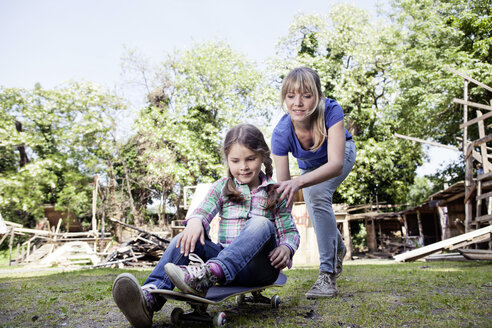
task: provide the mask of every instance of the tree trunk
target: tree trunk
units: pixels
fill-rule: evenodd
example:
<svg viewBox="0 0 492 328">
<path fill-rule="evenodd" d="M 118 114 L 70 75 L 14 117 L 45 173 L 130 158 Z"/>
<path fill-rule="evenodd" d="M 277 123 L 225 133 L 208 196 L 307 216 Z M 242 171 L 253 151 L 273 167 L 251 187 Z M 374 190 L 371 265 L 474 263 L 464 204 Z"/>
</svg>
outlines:
<svg viewBox="0 0 492 328">
<path fill-rule="evenodd" d="M 168 227 L 168 222 L 166 216 L 166 210 L 167 190 L 165 186 L 165 185 L 162 185 L 162 195 L 161 210 L 161 214 L 159 218 L 159 228 L 161 228 Z"/>
<path fill-rule="evenodd" d="M 22 167 L 29 163 L 29 159 L 25 149 L 25 145 L 23 144 L 21 144 L 17 146 L 17 150 L 19 151 L 20 157 L 19 163 L 20 167 Z M 22 123 L 18 121 L 15 122 L 16 128 L 16 129 L 18 132 L 22 132 Z"/>
</svg>

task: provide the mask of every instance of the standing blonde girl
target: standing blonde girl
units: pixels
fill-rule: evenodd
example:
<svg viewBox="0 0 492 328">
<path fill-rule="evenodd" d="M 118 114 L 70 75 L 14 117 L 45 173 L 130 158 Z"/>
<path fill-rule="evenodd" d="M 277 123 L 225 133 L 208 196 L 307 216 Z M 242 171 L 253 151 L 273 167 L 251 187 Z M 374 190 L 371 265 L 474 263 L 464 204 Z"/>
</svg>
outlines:
<svg viewBox="0 0 492 328">
<path fill-rule="evenodd" d="M 274 187 L 275 181 L 271 180 L 272 172 L 272 162 L 269 149 L 260 130 L 250 124 L 241 124 L 231 129 L 226 135 L 223 149 L 228 168 L 228 176 L 215 182 L 203 201 L 187 220 L 185 230 L 172 240 L 158 263 L 141 288 L 132 274 L 124 273 L 117 277 L 113 284 L 113 298 L 120 309 L 134 327 L 151 327 L 153 314 L 164 305 L 165 300 L 152 295 L 148 290 L 155 289 L 167 289 L 172 290 L 175 286 L 184 292 L 203 296 L 216 282 L 229 285 L 258 286 L 271 284 L 276 280 L 281 269 L 290 266 L 292 257 L 299 244 L 299 235 L 285 200 L 279 203 Z M 210 224 L 217 213 L 220 217 L 218 245 L 212 241 L 208 235 Z M 188 266 L 190 259 L 196 263 Z M 261 169 L 263 164 L 265 168 L 265 174 Z"/>
<path fill-rule="evenodd" d="M 356 154 L 356 147 L 351 135 L 344 127 L 344 113 L 336 101 L 325 97 L 322 92 L 320 80 L 316 71 L 307 67 L 301 67 L 293 70 L 284 78 L 281 91 L 281 104 L 288 111 L 280 120 L 274 130 L 271 143 L 278 184 L 277 192 L 281 194 L 280 199 L 287 199 L 288 206 L 292 205 L 293 198 L 298 190 L 302 189 L 309 215 L 315 229 L 320 257 L 320 271 L 317 281 L 306 294 L 307 298 L 331 297 L 337 294 L 336 279 L 341 273 L 343 260 L 346 250 L 336 224 L 336 220 L 332 207 L 333 193 L 350 172 L 355 162 Z M 291 179 L 289 168 L 289 152 L 296 158 L 301 172 L 301 176 Z"/>
</svg>

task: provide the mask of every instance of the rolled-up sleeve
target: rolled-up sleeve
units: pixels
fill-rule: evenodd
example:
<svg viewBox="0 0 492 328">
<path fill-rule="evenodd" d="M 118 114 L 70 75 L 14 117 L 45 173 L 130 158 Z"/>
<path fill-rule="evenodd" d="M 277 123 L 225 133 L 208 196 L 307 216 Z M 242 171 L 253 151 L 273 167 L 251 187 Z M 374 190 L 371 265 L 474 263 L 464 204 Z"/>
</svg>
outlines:
<svg viewBox="0 0 492 328">
<path fill-rule="evenodd" d="M 193 218 L 200 218 L 207 234 L 209 234 L 210 226 L 211 222 L 219 211 L 221 207 L 223 200 L 221 196 L 223 187 L 224 187 L 226 181 L 227 180 L 223 178 L 216 181 L 212 186 L 202 201 L 187 219 L 184 223 L 187 224 L 188 221 Z"/>
<path fill-rule="evenodd" d="M 279 239 L 279 245 L 284 245 L 288 246 L 292 250 L 292 257 L 298 248 L 300 241 L 300 236 L 295 224 L 295 223 L 291 214 L 291 209 L 286 206 L 286 200 L 283 200 L 281 204 L 277 207 L 275 215 L 275 223 Z"/>
</svg>

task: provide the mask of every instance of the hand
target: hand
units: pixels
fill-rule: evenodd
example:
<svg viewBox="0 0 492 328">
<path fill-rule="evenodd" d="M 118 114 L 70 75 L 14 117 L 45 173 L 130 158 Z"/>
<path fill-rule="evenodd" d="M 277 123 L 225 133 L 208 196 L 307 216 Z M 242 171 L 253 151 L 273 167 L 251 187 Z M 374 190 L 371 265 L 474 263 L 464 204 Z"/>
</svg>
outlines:
<svg viewBox="0 0 492 328">
<path fill-rule="evenodd" d="M 273 266 L 277 269 L 281 270 L 286 267 L 289 263 L 291 255 L 291 252 L 289 247 L 285 245 L 281 245 L 277 247 L 274 250 L 269 253 L 269 257 L 272 265 Z"/>
<path fill-rule="evenodd" d="M 280 201 L 281 201 L 286 198 L 287 198 L 287 207 L 291 207 L 292 204 L 294 199 L 295 194 L 297 193 L 300 188 L 297 179 L 293 179 L 289 180 L 278 182 L 275 186 L 277 194 L 280 194 Z"/>
<path fill-rule="evenodd" d="M 193 218 L 187 222 L 186 228 L 184 230 L 180 235 L 178 235 L 177 241 L 176 248 L 181 248 L 180 253 L 187 257 L 189 254 L 194 252 L 196 243 L 199 239 L 202 245 L 205 245 L 204 229 L 200 218 Z"/>
</svg>

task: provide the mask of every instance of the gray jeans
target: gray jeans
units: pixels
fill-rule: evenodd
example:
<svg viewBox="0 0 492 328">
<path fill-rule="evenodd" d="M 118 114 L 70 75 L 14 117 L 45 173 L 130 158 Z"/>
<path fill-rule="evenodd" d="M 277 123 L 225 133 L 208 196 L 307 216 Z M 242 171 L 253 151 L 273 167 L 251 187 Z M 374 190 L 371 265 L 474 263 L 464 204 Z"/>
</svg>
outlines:
<svg viewBox="0 0 492 328">
<path fill-rule="evenodd" d="M 337 260 L 336 255 L 338 247 L 344 247 L 341 235 L 337 228 L 336 219 L 332 206 L 332 198 L 335 191 L 348 175 L 353 167 L 356 157 L 356 147 L 354 141 L 351 139 L 346 141 L 345 148 L 345 154 L 343 171 L 341 175 L 331 179 L 303 189 L 303 193 L 309 216 L 315 230 L 320 258 L 320 271 L 335 273 Z M 307 173 L 315 169 L 301 170 L 301 174 Z"/>
</svg>

